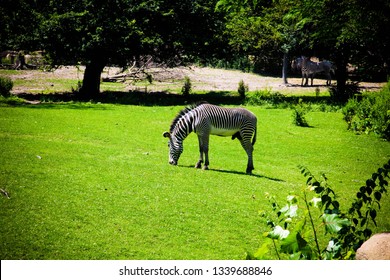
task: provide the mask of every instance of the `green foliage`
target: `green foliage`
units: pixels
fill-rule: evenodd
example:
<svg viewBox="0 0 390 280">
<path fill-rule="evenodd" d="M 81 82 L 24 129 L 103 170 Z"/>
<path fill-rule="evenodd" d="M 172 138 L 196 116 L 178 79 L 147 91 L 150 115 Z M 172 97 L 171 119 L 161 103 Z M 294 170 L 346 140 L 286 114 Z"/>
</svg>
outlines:
<svg viewBox="0 0 390 280">
<path fill-rule="evenodd" d="M 240 80 L 239 84 L 238 85 L 238 92 L 241 98 L 245 98 L 246 97 L 246 93 L 249 89 L 247 84 L 245 84 L 243 80 Z"/>
<path fill-rule="evenodd" d="M 9 92 L 12 90 L 13 86 L 13 81 L 8 77 L 6 77 L 0 76 L 0 96 L 7 97 L 9 97 L 11 93 Z"/>
<path fill-rule="evenodd" d="M 385 87 L 381 91 L 367 94 L 359 101 L 356 99 L 350 99 L 343 110 L 344 118 L 348 125 L 348 129 L 360 133 L 367 133 L 373 132 L 387 140 L 390 140 L 390 80 Z"/>
<path fill-rule="evenodd" d="M 288 107 L 289 105 L 284 95 L 278 92 L 272 92 L 271 88 L 267 88 L 263 90 L 259 90 L 246 94 L 245 100 L 245 104 L 248 105 L 256 105 L 254 106 L 263 105 L 268 105 L 277 106 L 281 107 L 278 105 L 284 104 L 285 106 L 280 106 L 282 107 Z"/>
<path fill-rule="evenodd" d="M 181 90 L 181 93 L 186 96 L 189 96 L 187 95 L 191 94 L 192 88 L 192 84 L 190 78 L 187 76 L 185 76 L 184 80 L 184 84 Z"/>
<path fill-rule="evenodd" d="M 387 192 L 388 180 L 390 173 L 390 160 L 366 181 L 365 186 L 361 187 L 357 193 L 355 199 L 347 213 L 342 213 L 338 197 L 328 183 L 327 177 L 323 174 L 319 182 L 312 173 L 304 167 L 300 167 L 302 174 L 307 178 L 306 185 L 300 196 L 292 195 L 287 196 L 287 204 L 281 208 L 273 195 L 266 194 L 272 206 L 272 209 L 276 216 L 263 211 L 262 216 L 271 230 L 263 235 L 272 240 L 274 248 L 279 259 L 285 258 L 290 259 L 352 259 L 355 255 L 356 250 L 370 237 L 373 231 L 371 225 L 377 226 L 376 219 L 382 195 Z M 270 243 L 266 245 L 253 254 L 248 254 L 249 258 L 264 259 L 269 252 L 268 248 Z M 321 242 L 320 232 L 327 236 L 328 242 Z"/>
<path fill-rule="evenodd" d="M 14 95 L 7 97 L 3 97 L 5 96 L 0 95 L 0 107 L 5 106 L 12 105 L 10 106 L 19 105 L 25 104 L 25 100 Z"/>
<path fill-rule="evenodd" d="M 302 100 L 299 100 L 298 104 L 294 106 L 293 111 L 293 123 L 298 126 L 304 127 L 308 127 L 309 126 L 305 117 L 305 116 L 310 110 L 310 106 L 302 102 Z"/>
<path fill-rule="evenodd" d="M 343 228 L 340 232 L 337 240 L 341 246 L 339 252 L 340 256 L 347 256 L 345 257 L 353 256 L 354 253 L 362 244 L 366 240 L 372 235 L 373 231 L 372 226 L 377 226 L 376 218 L 378 213 L 381 208 L 381 200 L 383 195 L 387 193 L 388 183 L 389 185 L 388 178 L 390 178 L 390 161 L 371 175 L 371 178 L 367 179 L 364 186 L 362 186 L 356 194 L 356 198 L 349 209 L 346 215 L 351 222 L 349 226 Z"/>
</svg>

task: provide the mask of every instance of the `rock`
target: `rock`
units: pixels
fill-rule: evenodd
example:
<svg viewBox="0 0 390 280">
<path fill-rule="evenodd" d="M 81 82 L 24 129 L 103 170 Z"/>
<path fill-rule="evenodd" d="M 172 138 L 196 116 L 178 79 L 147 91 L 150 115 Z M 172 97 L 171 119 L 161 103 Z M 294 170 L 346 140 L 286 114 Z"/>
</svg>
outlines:
<svg viewBox="0 0 390 280">
<path fill-rule="evenodd" d="M 356 252 L 356 260 L 390 260 L 390 232 L 385 233 L 380 233 L 374 235 L 365 242 L 362 245 Z"/>
</svg>

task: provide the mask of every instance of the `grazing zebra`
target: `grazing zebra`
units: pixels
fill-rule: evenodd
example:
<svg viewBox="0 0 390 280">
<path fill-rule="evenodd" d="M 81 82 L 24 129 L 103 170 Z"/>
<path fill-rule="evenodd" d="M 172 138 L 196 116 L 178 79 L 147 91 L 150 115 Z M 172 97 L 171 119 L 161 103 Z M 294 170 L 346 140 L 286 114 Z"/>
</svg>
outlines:
<svg viewBox="0 0 390 280">
<path fill-rule="evenodd" d="M 221 136 L 232 136 L 232 140 L 238 138 L 248 157 L 246 173 L 250 174 L 254 168 L 252 155 L 253 151 L 253 146 L 256 140 L 257 124 L 257 119 L 255 115 L 249 111 L 243 108 L 225 108 L 202 102 L 183 109 L 172 122 L 169 132 L 164 132 L 163 136 L 169 138 L 169 163 L 173 165 L 177 164 L 180 156 L 183 151 L 183 141 L 192 131 L 196 133 L 198 137 L 200 156 L 199 160 L 194 167 L 201 168 L 203 161 L 203 154 L 205 158 L 203 169 L 207 170 L 209 165 L 208 150 L 209 152 L 209 134 Z"/>
<path fill-rule="evenodd" d="M 331 83 L 331 77 L 330 72 L 332 71 L 334 75 L 334 73 L 333 66 L 331 62 L 325 60 L 320 62 L 315 62 L 311 61 L 308 57 L 303 56 L 300 60 L 301 69 L 302 73 L 302 79 L 301 86 L 307 86 L 308 84 L 308 79 L 310 76 L 311 80 L 311 86 L 313 86 L 313 82 L 314 76 L 317 73 L 324 72 L 327 78 L 326 85 L 330 85 Z M 298 59 L 296 64 L 298 68 Z M 303 83 L 305 78 L 306 79 L 305 84 Z"/>
</svg>

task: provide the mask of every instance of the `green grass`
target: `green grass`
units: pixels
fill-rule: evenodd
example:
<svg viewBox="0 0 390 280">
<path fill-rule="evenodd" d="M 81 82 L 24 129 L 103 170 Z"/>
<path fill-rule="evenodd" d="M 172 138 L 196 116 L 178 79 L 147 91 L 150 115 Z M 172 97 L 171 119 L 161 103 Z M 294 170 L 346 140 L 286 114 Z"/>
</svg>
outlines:
<svg viewBox="0 0 390 280">
<path fill-rule="evenodd" d="M 244 175 L 247 157 L 237 141 L 213 136 L 210 140 L 210 171 L 193 169 L 198 157 L 197 135 L 192 134 L 184 141 L 184 152 L 177 167 L 168 165 L 167 141 L 162 136 L 162 132 L 168 130 L 170 123 L 182 106 L 153 107 L 76 103 L 61 104 L 43 104 L 31 106 L 0 107 L 0 188 L 8 192 L 11 198 L 0 196 L 0 259 L 244 259 L 246 251 L 255 251 L 264 240 L 262 233 L 268 229 L 259 216 L 259 211 L 271 209 L 264 192 L 275 194 L 283 203 L 288 193 L 300 191 L 307 181 L 299 172 L 298 165 L 305 165 L 315 174 L 325 172 L 333 189 L 339 194 L 341 206 L 348 207 L 358 189 L 390 156 L 390 147 L 388 143 L 372 136 L 354 134 L 348 131 L 340 113 L 309 112 L 306 118 L 311 127 L 303 128 L 292 125 L 292 109 L 266 109 L 262 107 L 247 107 L 258 116 L 258 136 L 254 156 L 255 169 L 253 176 Z M 390 231 L 390 220 L 386 214 L 390 212 L 390 199 L 387 195 L 382 202 L 377 231 Z"/>
</svg>

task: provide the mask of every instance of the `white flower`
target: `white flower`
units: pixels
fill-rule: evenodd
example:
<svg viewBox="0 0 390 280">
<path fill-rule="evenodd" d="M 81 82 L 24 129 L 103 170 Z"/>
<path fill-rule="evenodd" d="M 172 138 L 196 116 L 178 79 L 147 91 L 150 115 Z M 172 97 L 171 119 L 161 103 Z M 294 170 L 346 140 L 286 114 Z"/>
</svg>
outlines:
<svg viewBox="0 0 390 280">
<path fill-rule="evenodd" d="M 311 200 L 311 204 L 312 203 L 314 207 L 319 207 L 319 203 L 321 203 L 321 198 L 315 197 Z"/>
</svg>

